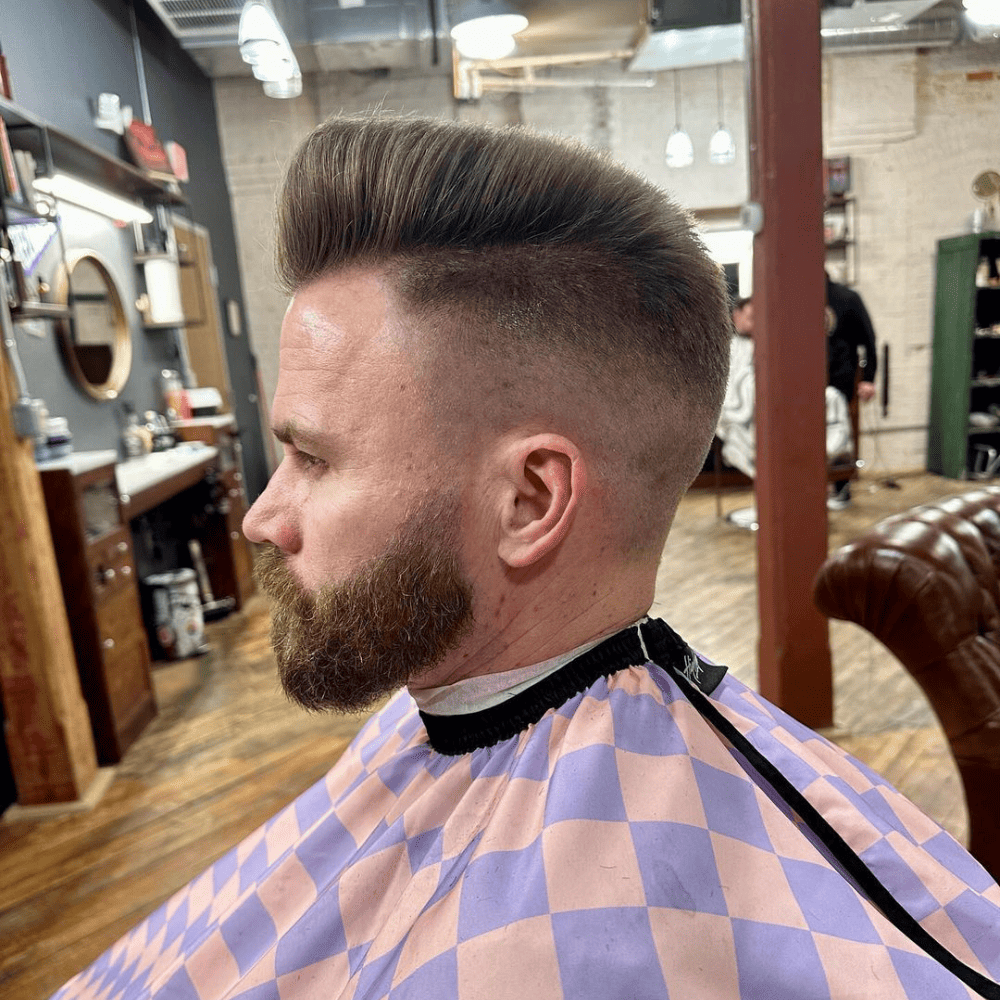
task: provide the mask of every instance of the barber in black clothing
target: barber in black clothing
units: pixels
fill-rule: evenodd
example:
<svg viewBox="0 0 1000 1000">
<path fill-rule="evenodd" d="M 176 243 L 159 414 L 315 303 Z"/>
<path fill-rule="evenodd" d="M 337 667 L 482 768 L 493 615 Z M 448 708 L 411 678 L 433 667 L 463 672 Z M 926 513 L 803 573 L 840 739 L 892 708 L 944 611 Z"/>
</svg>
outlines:
<svg viewBox="0 0 1000 1000">
<path fill-rule="evenodd" d="M 876 390 L 874 381 L 877 365 L 875 334 L 868 312 L 859 294 L 851 289 L 830 279 L 826 274 L 826 313 L 828 384 L 840 390 L 849 403 L 854 396 L 856 368 L 859 362 L 859 348 L 865 349 L 861 380 L 857 386 L 858 399 L 863 403 L 875 397 Z M 850 485 L 848 479 L 834 484 L 834 493 L 827 504 L 832 509 L 843 509 L 850 500 Z"/>
</svg>

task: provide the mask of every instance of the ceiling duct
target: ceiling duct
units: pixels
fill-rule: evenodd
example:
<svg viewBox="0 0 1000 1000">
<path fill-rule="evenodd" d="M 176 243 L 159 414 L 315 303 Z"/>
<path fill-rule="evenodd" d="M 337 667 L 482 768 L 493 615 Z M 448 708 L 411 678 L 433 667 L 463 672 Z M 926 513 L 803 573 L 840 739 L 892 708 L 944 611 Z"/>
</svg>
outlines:
<svg viewBox="0 0 1000 1000">
<path fill-rule="evenodd" d="M 821 36 L 824 53 L 833 54 L 863 51 L 924 48 L 953 45 L 962 35 L 960 11 L 954 0 L 861 0 L 848 6 L 828 6 L 821 13 Z M 745 34 L 743 26 L 730 0 L 711 0 L 718 7 L 713 16 L 724 16 L 727 21 L 707 24 L 697 0 L 684 0 L 692 10 L 684 10 L 684 3 L 663 5 L 670 14 L 671 29 L 652 31 L 638 47 L 628 69 L 639 72 L 660 71 L 743 59 L 745 54 Z M 651 27 L 669 23 L 654 7 Z"/>
<path fill-rule="evenodd" d="M 424 69 L 449 63 L 445 0 L 268 0 L 304 72 L 320 70 Z M 244 75 L 248 72 L 239 55 L 237 44 L 239 19 L 244 0 L 145 0 L 209 77 Z"/>
<path fill-rule="evenodd" d="M 835 7 L 825 10 L 822 15 L 821 34 L 824 52 L 849 52 L 876 48 L 885 50 L 948 46 L 956 43 L 961 35 L 960 11 L 951 3 L 934 0 L 872 0 L 872 2 L 857 2 L 850 6 Z"/>
</svg>

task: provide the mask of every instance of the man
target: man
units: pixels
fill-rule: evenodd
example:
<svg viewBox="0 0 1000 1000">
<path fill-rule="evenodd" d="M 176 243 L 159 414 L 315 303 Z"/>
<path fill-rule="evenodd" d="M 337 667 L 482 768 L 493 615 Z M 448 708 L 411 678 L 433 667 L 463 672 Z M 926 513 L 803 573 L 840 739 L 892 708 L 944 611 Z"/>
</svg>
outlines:
<svg viewBox="0 0 1000 1000">
<path fill-rule="evenodd" d="M 716 431 L 723 444 L 721 454 L 726 463 L 755 479 L 756 454 L 754 346 L 753 335 L 753 302 L 747 297 L 736 300 L 732 313 L 734 334 L 731 341 L 729 379 Z"/>
<path fill-rule="evenodd" d="M 664 539 L 682 493 L 703 464 L 725 387 L 730 323 L 722 281 L 681 212 L 651 186 L 583 147 L 526 132 L 377 114 L 323 123 L 293 156 L 280 197 L 277 262 L 292 299 L 283 326 L 273 416 L 285 459 L 244 522 L 248 538 L 269 545 L 260 577 L 274 601 L 273 642 L 285 690 L 309 709 L 364 707 L 405 684 L 373 717 L 327 776 L 120 942 L 61 992 L 60 997 L 350 998 L 967 997 L 999 972 L 1000 889 L 952 839 L 870 772 L 692 652 L 665 623 L 646 620 Z"/>
<path fill-rule="evenodd" d="M 848 287 L 833 281 L 826 273 L 826 307 L 825 311 L 827 339 L 828 385 L 837 388 L 849 405 L 855 394 L 855 381 L 861 351 L 863 355 L 861 379 L 857 383 L 857 396 L 862 403 L 874 398 L 876 391 L 874 381 L 877 365 L 875 334 L 868 312 L 859 294 Z M 827 506 L 832 510 L 841 510 L 848 506 L 851 498 L 849 479 L 835 482 Z"/>
<path fill-rule="evenodd" d="M 756 466 L 754 332 L 753 304 L 751 298 L 741 298 L 735 303 L 732 314 L 734 334 L 731 341 L 729 379 L 716 431 L 723 444 L 721 452 L 726 463 L 754 479 Z M 825 392 L 826 426 L 826 452 L 829 463 L 850 459 L 853 448 L 849 409 L 846 399 L 836 387 L 828 385 Z M 750 507 L 731 512 L 727 518 L 740 526 L 757 526 L 756 508 Z"/>
</svg>

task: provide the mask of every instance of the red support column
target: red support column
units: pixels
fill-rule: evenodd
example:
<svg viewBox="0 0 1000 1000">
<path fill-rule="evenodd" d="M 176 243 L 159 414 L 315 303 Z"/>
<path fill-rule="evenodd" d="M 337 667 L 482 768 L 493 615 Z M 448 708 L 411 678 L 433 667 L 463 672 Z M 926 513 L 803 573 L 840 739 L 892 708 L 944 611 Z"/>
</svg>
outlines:
<svg viewBox="0 0 1000 1000">
<path fill-rule="evenodd" d="M 811 603 L 812 580 L 827 552 L 825 417 L 824 249 L 822 234 L 822 158 L 820 0 L 752 0 L 747 11 L 751 156 L 751 199 L 763 209 L 763 224 L 754 241 L 754 286 L 757 454 L 759 653 L 760 693 L 804 723 L 814 727 L 833 724 L 832 672 L 827 621 Z"/>
</svg>

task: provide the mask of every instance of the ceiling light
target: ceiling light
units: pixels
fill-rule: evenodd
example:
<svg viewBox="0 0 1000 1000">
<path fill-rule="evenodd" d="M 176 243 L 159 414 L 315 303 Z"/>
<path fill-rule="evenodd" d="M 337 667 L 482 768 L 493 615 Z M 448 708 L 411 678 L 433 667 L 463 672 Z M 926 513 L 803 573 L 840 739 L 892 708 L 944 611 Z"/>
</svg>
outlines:
<svg viewBox="0 0 1000 1000">
<path fill-rule="evenodd" d="M 511 54 L 516 48 L 515 34 L 525 29 L 529 23 L 525 16 L 513 10 L 505 0 L 469 0 L 459 6 L 455 14 L 451 36 L 460 55 L 469 59 L 499 59 Z"/>
<path fill-rule="evenodd" d="M 731 163 L 735 160 L 736 150 L 734 139 L 728 130 L 720 125 L 710 139 L 709 148 L 709 158 L 711 163 L 717 165 L 726 165 Z"/>
<path fill-rule="evenodd" d="M 724 107 L 721 63 L 716 65 L 717 84 L 718 116 L 718 124 L 717 129 L 711 137 L 709 145 L 709 161 L 715 165 L 727 165 L 735 161 L 736 151 L 735 142 L 730 132 L 724 125 Z"/>
<path fill-rule="evenodd" d="M 280 80 L 269 80 L 263 82 L 263 90 L 266 96 L 281 99 L 288 99 L 300 96 L 302 89 L 302 78 L 300 73 L 295 73 L 292 77 Z"/>
<path fill-rule="evenodd" d="M 254 76 L 264 84 L 264 91 L 268 96 L 285 98 L 298 97 L 302 89 L 300 69 L 287 38 L 269 5 L 263 0 L 247 0 L 242 9 L 239 25 L 238 41 L 242 59 L 252 67 Z"/>
<path fill-rule="evenodd" d="M 125 198 L 61 172 L 57 172 L 49 177 L 38 177 L 33 180 L 33 186 L 36 190 L 55 198 L 67 201 L 119 221 L 136 222 L 147 224 L 153 221 L 153 215 L 142 206 Z"/>
<path fill-rule="evenodd" d="M 963 4 L 966 10 L 966 15 L 971 22 L 980 27 L 989 27 L 1000 26 L 1000 0 L 963 0 Z"/>
<path fill-rule="evenodd" d="M 666 143 L 665 156 L 667 168 L 681 168 L 689 166 L 693 163 L 694 157 L 693 144 L 690 137 L 681 125 L 680 106 L 680 93 L 677 72 L 673 71 L 675 107 L 675 126 Z"/>
<path fill-rule="evenodd" d="M 666 165 L 670 168 L 680 168 L 689 166 L 693 163 L 694 155 L 693 144 L 691 138 L 684 130 L 675 127 L 666 144 Z"/>
</svg>

